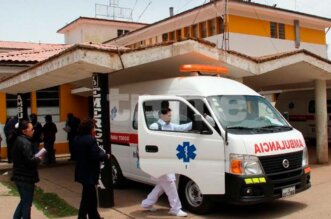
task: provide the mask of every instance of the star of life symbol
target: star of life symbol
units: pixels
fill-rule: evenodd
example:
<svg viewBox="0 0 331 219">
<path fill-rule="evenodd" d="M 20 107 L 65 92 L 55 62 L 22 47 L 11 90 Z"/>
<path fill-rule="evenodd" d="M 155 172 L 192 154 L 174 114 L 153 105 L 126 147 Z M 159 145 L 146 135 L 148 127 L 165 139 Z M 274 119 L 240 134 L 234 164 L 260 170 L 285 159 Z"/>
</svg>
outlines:
<svg viewBox="0 0 331 219">
<path fill-rule="evenodd" d="M 181 145 L 179 144 L 176 149 L 178 151 L 177 155 L 178 159 L 183 159 L 185 166 L 187 169 L 187 165 L 190 161 L 190 159 L 194 160 L 196 156 L 196 152 L 195 154 L 196 148 L 194 144 L 191 145 L 189 142 L 183 142 L 183 144 Z"/>
</svg>

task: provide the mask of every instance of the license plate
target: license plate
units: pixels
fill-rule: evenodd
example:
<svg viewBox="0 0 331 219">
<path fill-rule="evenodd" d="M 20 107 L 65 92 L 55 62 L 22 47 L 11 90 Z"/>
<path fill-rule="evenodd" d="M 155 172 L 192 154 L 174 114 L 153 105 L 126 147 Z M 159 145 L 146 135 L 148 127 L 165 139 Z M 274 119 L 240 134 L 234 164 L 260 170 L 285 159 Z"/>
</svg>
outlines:
<svg viewBox="0 0 331 219">
<path fill-rule="evenodd" d="M 295 186 L 291 186 L 293 187 L 290 187 L 282 189 L 282 197 L 286 198 L 284 197 L 289 197 L 295 195 Z"/>
</svg>

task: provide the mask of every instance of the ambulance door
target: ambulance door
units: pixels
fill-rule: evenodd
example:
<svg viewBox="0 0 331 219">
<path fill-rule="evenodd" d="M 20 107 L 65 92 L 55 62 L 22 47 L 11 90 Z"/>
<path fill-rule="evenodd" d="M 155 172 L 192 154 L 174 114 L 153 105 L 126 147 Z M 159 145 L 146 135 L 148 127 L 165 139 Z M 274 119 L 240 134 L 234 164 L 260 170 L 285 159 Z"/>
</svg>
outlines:
<svg viewBox="0 0 331 219">
<path fill-rule="evenodd" d="M 225 189 L 224 185 L 225 167 L 224 144 L 223 139 L 220 135 L 192 105 L 183 98 L 175 96 L 140 96 L 138 106 L 138 147 L 140 168 L 145 172 L 154 177 L 159 177 L 168 173 L 174 173 L 186 176 L 197 184 L 202 194 L 224 194 Z M 167 130 L 163 130 L 163 125 L 159 118 L 166 107 L 171 109 L 171 122 L 165 126 Z"/>
</svg>

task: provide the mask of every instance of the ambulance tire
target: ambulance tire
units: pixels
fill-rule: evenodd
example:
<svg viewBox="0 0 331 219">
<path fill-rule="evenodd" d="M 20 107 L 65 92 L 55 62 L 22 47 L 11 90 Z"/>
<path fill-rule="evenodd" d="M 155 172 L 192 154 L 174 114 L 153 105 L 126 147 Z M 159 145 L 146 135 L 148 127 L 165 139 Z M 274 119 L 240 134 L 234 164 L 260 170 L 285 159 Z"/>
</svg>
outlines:
<svg viewBox="0 0 331 219">
<path fill-rule="evenodd" d="M 185 209 L 193 213 L 200 214 L 200 215 L 207 214 L 214 207 L 214 203 L 209 196 L 203 195 L 202 195 L 200 190 L 198 186 L 195 182 L 188 178 L 183 176 L 181 176 L 179 184 L 179 196 L 181 201 L 184 208 Z"/>
<path fill-rule="evenodd" d="M 126 184 L 126 180 L 122 173 L 121 169 L 115 157 L 113 155 L 111 161 L 112 174 L 113 184 L 114 188 L 119 189 L 124 188 Z"/>
</svg>

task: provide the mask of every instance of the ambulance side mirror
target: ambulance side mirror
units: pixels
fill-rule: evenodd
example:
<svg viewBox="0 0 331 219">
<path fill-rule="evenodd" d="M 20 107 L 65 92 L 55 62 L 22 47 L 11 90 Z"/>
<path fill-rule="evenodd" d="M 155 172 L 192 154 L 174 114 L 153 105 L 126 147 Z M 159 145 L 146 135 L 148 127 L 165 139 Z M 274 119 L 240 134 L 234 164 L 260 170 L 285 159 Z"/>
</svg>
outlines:
<svg viewBox="0 0 331 219">
<path fill-rule="evenodd" d="M 282 114 L 284 118 L 288 121 L 289 121 L 289 113 L 287 112 L 283 112 Z"/>
</svg>

